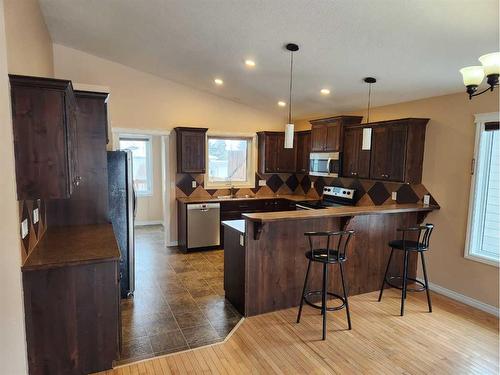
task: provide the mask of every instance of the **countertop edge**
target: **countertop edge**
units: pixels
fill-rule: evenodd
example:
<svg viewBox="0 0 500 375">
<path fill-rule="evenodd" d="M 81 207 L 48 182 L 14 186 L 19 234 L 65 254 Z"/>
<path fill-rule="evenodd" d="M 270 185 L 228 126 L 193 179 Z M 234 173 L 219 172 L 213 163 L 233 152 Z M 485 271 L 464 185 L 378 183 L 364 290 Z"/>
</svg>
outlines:
<svg viewBox="0 0 500 375">
<path fill-rule="evenodd" d="M 245 220 L 243 219 L 238 219 L 234 220 L 225 220 L 221 222 L 222 225 L 226 227 L 236 231 L 242 234 L 245 234 Z M 241 229 L 241 226 L 243 226 L 243 229 Z"/>
<path fill-rule="evenodd" d="M 266 196 L 252 197 L 247 197 L 225 198 L 198 198 L 180 197 L 176 197 L 176 201 L 184 204 L 199 203 L 209 203 L 242 201 L 252 201 L 265 200 L 280 199 L 284 199 L 295 202 L 304 201 L 316 201 L 320 198 L 313 198 L 305 196 L 299 195 L 295 195 L 291 194 L 289 195 Z"/>
<path fill-rule="evenodd" d="M 352 210 L 353 207 L 346 207 L 330 208 L 318 210 L 302 211 L 273 212 L 265 213 L 247 213 L 241 214 L 245 219 L 252 222 L 261 223 L 280 221 L 302 220 L 332 217 L 341 217 L 356 216 L 371 215 L 392 214 L 412 212 L 428 212 L 441 209 L 438 205 L 426 206 L 418 204 L 400 204 L 402 205 L 379 206 L 366 206 L 365 209 Z M 316 213 L 314 214 L 302 214 L 304 213 Z"/>
</svg>

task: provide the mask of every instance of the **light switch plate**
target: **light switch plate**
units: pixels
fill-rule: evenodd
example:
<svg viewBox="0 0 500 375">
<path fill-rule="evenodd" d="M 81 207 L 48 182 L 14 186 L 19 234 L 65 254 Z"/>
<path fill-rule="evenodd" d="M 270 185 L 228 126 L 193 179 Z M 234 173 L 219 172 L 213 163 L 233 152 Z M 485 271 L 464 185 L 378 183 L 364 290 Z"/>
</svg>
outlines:
<svg viewBox="0 0 500 375">
<path fill-rule="evenodd" d="M 314 188 L 314 181 L 311 181 L 311 189 Z"/>
<path fill-rule="evenodd" d="M 260 186 L 266 186 L 266 180 L 263 180 L 259 179 L 258 184 Z"/>
<path fill-rule="evenodd" d="M 392 200 L 396 201 L 397 199 L 397 192 L 392 192 Z"/>
<path fill-rule="evenodd" d="M 425 194 L 423 198 L 423 204 L 425 205 L 429 205 L 430 203 L 430 196 L 429 194 Z"/>
<path fill-rule="evenodd" d="M 196 188 L 197 187 L 197 183 L 194 179 L 192 182 L 192 188 Z"/>
<path fill-rule="evenodd" d="M 21 226 L 21 234 L 23 240 L 28 234 L 28 220 L 26 219 L 22 221 Z"/>
<path fill-rule="evenodd" d="M 240 234 L 240 246 L 244 246 L 244 238 L 243 234 Z"/>
<path fill-rule="evenodd" d="M 39 209 L 37 208 L 36 207 L 33 211 L 33 222 L 34 224 L 38 223 L 39 219 Z"/>
</svg>

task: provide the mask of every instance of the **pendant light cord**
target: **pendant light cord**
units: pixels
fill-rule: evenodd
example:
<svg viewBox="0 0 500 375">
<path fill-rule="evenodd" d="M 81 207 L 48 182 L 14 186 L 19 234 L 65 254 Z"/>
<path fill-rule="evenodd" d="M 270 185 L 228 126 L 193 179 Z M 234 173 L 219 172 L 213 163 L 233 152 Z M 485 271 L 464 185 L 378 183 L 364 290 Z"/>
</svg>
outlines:
<svg viewBox="0 0 500 375">
<path fill-rule="evenodd" d="M 369 91 L 368 100 L 367 117 L 367 123 L 371 122 L 370 121 L 370 114 L 371 98 L 371 93 L 372 83 L 369 83 Z"/>
<path fill-rule="evenodd" d="M 293 51 L 291 51 L 290 66 L 290 75 L 289 94 L 289 100 L 288 123 L 291 124 L 292 106 L 292 98 L 293 78 Z"/>
</svg>

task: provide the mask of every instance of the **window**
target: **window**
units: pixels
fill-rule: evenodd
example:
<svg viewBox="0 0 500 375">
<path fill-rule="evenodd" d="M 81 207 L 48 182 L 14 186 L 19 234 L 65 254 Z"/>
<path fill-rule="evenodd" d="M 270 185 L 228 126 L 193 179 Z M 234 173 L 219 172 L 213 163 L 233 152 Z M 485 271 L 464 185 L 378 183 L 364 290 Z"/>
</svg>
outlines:
<svg viewBox="0 0 500 375">
<path fill-rule="evenodd" d="M 152 142 L 150 136 L 129 135 L 120 135 L 119 140 L 119 146 L 120 150 L 130 150 L 132 153 L 133 173 L 134 185 L 137 195 L 152 195 Z"/>
<path fill-rule="evenodd" d="M 476 115 L 476 123 L 478 128 L 476 134 L 475 165 L 473 173 L 469 210 L 469 221 L 465 256 L 480 261 L 498 266 L 500 258 L 500 131 L 498 127 L 498 114 Z"/>
<path fill-rule="evenodd" d="M 252 153 L 252 138 L 240 138 L 224 137 L 208 136 L 208 161 L 207 178 L 208 186 L 217 187 L 232 185 L 237 186 L 254 186 L 253 178 Z"/>
</svg>

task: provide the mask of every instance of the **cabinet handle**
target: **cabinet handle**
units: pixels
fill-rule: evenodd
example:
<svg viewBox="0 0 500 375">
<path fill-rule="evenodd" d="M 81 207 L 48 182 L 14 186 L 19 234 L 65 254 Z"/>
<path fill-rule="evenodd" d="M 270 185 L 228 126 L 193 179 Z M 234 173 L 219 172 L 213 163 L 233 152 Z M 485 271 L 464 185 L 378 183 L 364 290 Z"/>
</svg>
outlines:
<svg viewBox="0 0 500 375">
<path fill-rule="evenodd" d="M 353 176 L 357 176 L 358 174 L 355 172 L 351 172 L 352 177 Z"/>
</svg>

